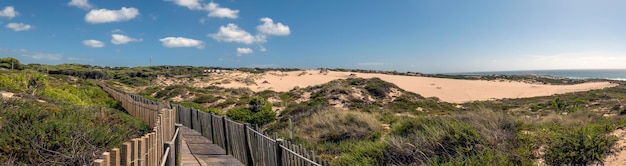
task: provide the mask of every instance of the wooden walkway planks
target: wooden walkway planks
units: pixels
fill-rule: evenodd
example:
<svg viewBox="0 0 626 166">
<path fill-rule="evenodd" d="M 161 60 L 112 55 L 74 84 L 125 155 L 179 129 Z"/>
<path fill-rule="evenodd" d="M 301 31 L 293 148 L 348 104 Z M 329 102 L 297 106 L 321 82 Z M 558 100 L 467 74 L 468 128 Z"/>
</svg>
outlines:
<svg viewBox="0 0 626 166">
<path fill-rule="evenodd" d="M 233 156 L 227 155 L 225 151 L 220 147 L 218 145 L 214 144 L 208 139 L 204 137 L 198 132 L 187 127 L 183 126 L 181 128 L 183 139 L 183 146 L 181 150 L 182 165 L 199 166 L 227 165 L 243 166 L 243 164 L 235 158 Z"/>
</svg>

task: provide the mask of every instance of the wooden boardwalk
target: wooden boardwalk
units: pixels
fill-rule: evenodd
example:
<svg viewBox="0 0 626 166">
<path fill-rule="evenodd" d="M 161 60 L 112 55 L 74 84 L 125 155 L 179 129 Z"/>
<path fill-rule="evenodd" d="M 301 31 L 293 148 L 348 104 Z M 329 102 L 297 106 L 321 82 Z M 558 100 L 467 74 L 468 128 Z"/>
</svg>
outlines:
<svg viewBox="0 0 626 166">
<path fill-rule="evenodd" d="M 225 150 L 213 143 L 208 139 L 204 137 L 198 132 L 187 127 L 182 126 L 181 130 L 183 135 L 181 152 L 182 160 L 182 165 L 187 166 L 204 166 L 223 165 L 227 165 L 242 166 L 244 165 L 232 156 L 226 154 Z"/>
</svg>

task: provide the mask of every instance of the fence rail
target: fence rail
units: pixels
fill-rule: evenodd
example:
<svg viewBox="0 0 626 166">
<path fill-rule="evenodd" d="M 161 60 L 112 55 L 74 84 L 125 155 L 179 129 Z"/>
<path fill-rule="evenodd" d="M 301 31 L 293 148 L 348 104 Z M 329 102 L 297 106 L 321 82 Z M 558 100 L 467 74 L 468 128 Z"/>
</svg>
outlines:
<svg viewBox="0 0 626 166">
<path fill-rule="evenodd" d="M 235 122 L 227 117 L 205 112 L 191 108 L 186 108 L 178 105 L 172 104 L 172 108 L 177 108 L 177 123 L 188 126 L 224 149 L 226 153 L 233 156 L 245 165 L 264 166 L 325 166 L 329 163 L 322 159 L 313 151 L 307 150 L 300 145 L 295 145 L 290 142 L 278 138 L 275 132 L 273 138 L 259 131 L 254 127 L 248 124 Z"/>
<path fill-rule="evenodd" d="M 152 132 L 123 144 L 121 149 L 115 148 L 108 152 L 104 152 L 101 158 L 94 161 L 94 165 L 108 166 L 113 165 L 137 165 L 141 166 L 146 165 L 150 166 L 157 165 L 173 165 L 179 162 L 178 157 L 182 135 L 179 131 L 179 126 L 186 126 L 196 131 L 225 150 L 227 154 L 233 156 L 246 166 L 325 166 L 329 164 L 312 151 L 307 150 L 300 145 L 296 145 L 278 138 L 275 132 L 272 137 L 262 132 L 258 131 L 256 127 L 236 122 L 226 117 L 204 112 L 196 109 L 173 104 L 168 104 L 152 101 L 137 95 L 131 94 L 124 91 L 112 88 L 100 81 L 99 85 L 114 98 L 122 103 L 122 107 L 131 115 L 146 122 L 153 128 Z"/>
<path fill-rule="evenodd" d="M 145 99 L 145 98 L 112 88 L 105 84 L 99 82 L 98 85 L 115 99 L 121 102 L 123 108 L 132 116 L 141 120 L 149 125 L 152 129 L 152 131 L 140 137 L 131 139 L 132 140 L 122 144 L 121 148 L 114 148 L 108 152 L 104 152 L 101 157 L 93 162 L 93 165 L 104 166 L 138 166 L 175 165 L 177 157 L 175 157 L 178 151 L 177 147 L 181 147 L 180 142 L 181 134 L 176 124 L 176 109 L 171 109 L 170 105 Z"/>
</svg>

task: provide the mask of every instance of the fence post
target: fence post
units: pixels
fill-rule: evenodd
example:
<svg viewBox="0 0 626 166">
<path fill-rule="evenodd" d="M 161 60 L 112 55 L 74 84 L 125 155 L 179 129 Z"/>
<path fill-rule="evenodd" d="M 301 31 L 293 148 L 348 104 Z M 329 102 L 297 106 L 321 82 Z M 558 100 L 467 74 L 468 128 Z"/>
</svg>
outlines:
<svg viewBox="0 0 626 166">
<path fill-rule="evenodd" d="M 215 114 L 212 112 L 211 111 L 209 118 L 210 116 L 209 121 L 209 122 L 211 126 L 210 133 L 211 131 L 211 142 L 214 144 L 216 144 L 215 140 L 216 136 L 215 138 L 214 127 L 215 127 L 213 123 L 213 119 Z"/>
<path fill-rule="evenodd" d="M 109 166 L 110 164 L 110 153 L 108 152 L 103 152 L 102 157 L 104 162 L 102 163 L 106 166 Z"/>
<path fill-rule="evenodd" d="M 113 148 L 110 153 L 111 154 L 110 157 L 111 155 L 110 165 L 116 166 L 120 166 L 121 163 L 120 158 L 120 149 L 116 148 Z"/>
<path fill-rule="evenodd" d="M 206 135 L 205 128 L 206 128 L 205 123 L 206 120 L 204 118 L 206 113 L 202 111 L 198 111 L 198 116 L 197 114 L 198 120 L 198 121 L 200 124 L 200 131 L 201 135 L 205 137 L 206 139 Z"/>
<path fill-rule="evenodd" d="M 189 121 L 190 126 L 188 126 L 189 128 L 194 129 L 193 125 L 194 127 L 193 120 L 194 122 L 193 118 L 194 120 L 193 115 L 193 109 L 191 108 L 187 109 L 189 110 L 189 118 L 190 116 Z"/>
<path fill-rule="evenodd" d="M 182 145 L 182 134 L 183 134 L 181 130 L 182 124 L 175 124 L 175 131 L 178 131 L 178 133 L 175 139 L 174 146 L 178 148 L 175 148 L 175 157 L 176 165 L 178 165 L 182 163 L 181 158 L 180 160 L 178 156 L 182 155 L 181 154 L 180 152 Z"/>
<path fill-rule="evenodd" d="M 170 141 L 165 142 L 164 151 L 168 148 L 170 149 L 169 153 L 163 155 L 167 155 L 168 160 L 167 158 L 165 165 L 168 166 L 176 166 L 176 156 L 175 151 L 179 148 L 177 147 L 176 147 L 175 143 Z"/>
<path fill-rule="evenodd" d="M 222 118 L 223 131 L 224 135 L 224 149 L 227 155 L 230 155 L 233 154 L 229 152 L 228 141 L 229 143 L 228 138 L 227 130 L 226 123 L 227 125 L 226 121 L 226 117 L 224 115 Z"/>
<path fill-rule="evenodd" d="M 283 139 L 276 139 L 275 150 L 276 148 L 276 162 L 277 166 L 282 166 L 283 162 L 282 163 L 283 158 L 281 157 L 283 157 L 282 152 L 283 152 L 281 146 L 283 143 Z"/>
<path fill-rule="evenodd" d="M 290 141 L 293 141 L 294 139 L 294 127 L 293 122 L 291 118 L 291 115 L 288 120 L 289 124 L 288 122 L 289 128 L 289 133 Z"/>
<path fill-rule="evenodd" d="M 93 161 L 92 165 L 95 166 L 106 166 L 104 162 L 105 161 L 101 159 L 97 159 Z"/>
<path fill-rule="evenodd" d="M 248 126 L 251 124 L 247 123 L 245 123 L 243 124 L 244 132 L 244 145 L 245 153 L 247 157 L 247 160 L 248 166 L 253 166 L 253 159 L 251 153 L 250 143 L 249 143 Z"/>
<path fill-rule="evenodd" d="M 132 157 L 132 150 L 133 146 L 132 146 L 131 142 L 126 142 L 122 144 L 122 149 L 120 154 L 121 156 L 121 165 L 130 166 L 132 160 L 131 155 Z"/>
</svg>

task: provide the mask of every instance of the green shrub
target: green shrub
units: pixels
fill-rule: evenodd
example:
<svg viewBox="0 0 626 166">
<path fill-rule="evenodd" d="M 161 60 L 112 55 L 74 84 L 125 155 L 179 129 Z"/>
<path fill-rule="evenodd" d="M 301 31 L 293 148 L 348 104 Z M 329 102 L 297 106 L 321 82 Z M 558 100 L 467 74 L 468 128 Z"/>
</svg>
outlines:
<svg viewBox="0 0 626 166">
<path fill-rule="evenodd" d="M 606 134 L 614 127 L 607 125 L 595 125 L 591 124 L 580 127 L 576 127 L 570 130 L 566 130 L 553 136 L 547 146 L 545 155 L 544 156 L 546 163 L 553 165 L 559 165 L 563 164 L 572 165 L 584 165 L 602 162 L 603 159 L 614 152 L 613 146 L 616 144 L 617 137 Z"/>
<path fill-rule="evenodd" d="M 386 144 L 381 142 L 363 141 L 349 140 L 351 141 L 345 141 L 339 144 L 338 146 L 347 151 L 342 153 L 338 157 L 333 163 L 333 165 L 341 165 L 339 166 L 347 165 L 345 166 L 352 165 L 385 165 L 384 155 L 384 151 Z"/>
<path fill-rule="evenodd" d="M 240 106 L 229 110 L 228 111 L 226 115 L 231 119 L 242 122 L 248 122 L 251 118 L 252 120 L 252 112 L 248 109 L 246 107 Z"/>
<path fill-rule="evenodd" d="M 365 88 L 374 98 L 379 99 L 384 99 L 391 90 L 392 87 L 395 87 L 395 85 L 384 81 L 379 78 L 374 78 L 367 80 L 365 87 Z"/>
<path fill-rule="evenodd" d="M 399 122 L 394 123 L 388 145 L 385 151 L 386 159 L 391 164 L 397 165 L 418 164 L 435 164 L 454 165 L 466 163 L 480 163 L 481 160 L 491 160 L 494 162 L 500 162 L 510 163 L 504 165 L 518 165 L 530 162 L 518 158 L 513 154 L 509 154 L 511 149 L 514 148 L 517 129 L 516 123 L 507 116 L 499 113 L 488 111 L 475 111 L 477 112 L 462 113 L 448 116 L 432 117 L 407 118 Z"/>
<path fill-rule="evenodd" d="M 154 86 L 152 87 L 148 87 L 143 90 L 142 91 L 138 93 L 138 95 L 147 96 L 153 96 L 151 95 L 157 92 L 162 88 L 158 86 Z"/>
<path fill-rule="evenodd" d="M 102 108 L 59 105 L 14 99 L 7 100 L 0 98 L 0 116 L 1 127 L 0 132 L 0 163 L 11 165 L 35 165 L 45 163 L 55 163 L 52 165 L 86 165 L 96 158 L 96 154 L 114 147 L 118 147 L 123 142 L 141 135 L 148 131 L 149 127 L 142 122 L 117 110 Z"/>
<path fill-rule="evenodd" d="M 254 97 L 249 99 L 248 103 L 248 107 L 240 106 L 232 109 L 227 112 L 227 116 L 232 119 L 237 121 L 249 123 L 253 125 L 258 125 L 262 126 L 275 120 L 277 115 L 273 112 L 271 104 L 266 102 L 262 98 Z"/>
<path fill-rule="evenodd" d="M 174 85 L 166 87 L 162 90 L 157 92 L 155 96 L 157 98 L 166 99 L 174 97 L 179 95 L 183 95 L 189 92 L 189 87 L 182 85 Z"/>
<path fill-rule="evenodd" d="M 199 96 L 194 99 L 193 98 L 193 102 L 202 104 L 205 103 L 214 103 L 218 101 L 219 99 L 223 99 L 224 98 L 220 96 L 208 95 L 203 95 Z"/>
<path fill-rule="evenodd" d="M 22 70 L 24 67 L 24 65 L 20 63 L 20 61 L 14 58 L 10 57 L 3 57 L 5 58 L 0 58 L 0 68 L 13 69 Z"/>
</svg>

